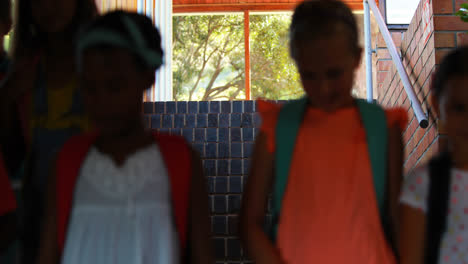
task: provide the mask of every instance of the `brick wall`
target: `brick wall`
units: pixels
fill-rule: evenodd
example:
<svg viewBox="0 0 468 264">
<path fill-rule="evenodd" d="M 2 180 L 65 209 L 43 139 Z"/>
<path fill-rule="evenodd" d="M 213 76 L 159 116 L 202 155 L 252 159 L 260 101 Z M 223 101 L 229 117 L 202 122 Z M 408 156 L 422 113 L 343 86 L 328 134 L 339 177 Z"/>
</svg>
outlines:
<svg viewBox="0 0 468 264">
<path fill-rule="evenodd" d="M 432 108 L 430 87 L 431 77 L 437 66 L 448 52 L 456 47 L 468 44 L 468 35 L 464 32 L 468 31 L 468 23 L 463 22 L 452 14 L 457 11 L 464 0 L 430 0 L 425 9 L 426 0 L 421 0 L 409 27 L 405 32 L 393 32 L 392 36 L 401 55 L 406 71 L 425 112 L 428 113 L 430 123 L 427 129 L 420 128 L 398 74 L 381 37 L 379 37 L 377 54 L 378 58 L 376 67 L 378 71 L 378 101 L 386 107 L 403 106 L 408 112 L 410 122 L 403 135 L 405 150 L 405 171 L 410 171 L 416 166 L 425 162 L 437 152 L 446 145 L 446 138 L 438 125 L 438 119 Z"/>
<path fill-rule="evenodd" d="M 144 104 L 145 121 L 148 127 L 160 131 L 184 136 L 201 155 L 207 178 L 211 214 L 210 218 L 217 263 L 249 263 L 244 254 L 238 238 L 238 212 L 241 201 L 241 196 L 250 164 L 250 157 L 255 137 L 261 120 L 256 112 L 256 105 L 255 101 L 227 101 L 219 102 L 213 101 L 211 102 L 160 102 Z"/>
<path fill-rule="evenodd" d="M 432 9 L 432 5 L 426 6 L 426 15 L 423 15 L 426 0 L 422 0 L 419 5 L 411 22 L 406 32 L 393 32 L 392 36 L 403 60 L 403 64 L 424 111 L 429 114 L 430 123 L 427 129 L 420 128 L 398 73 L 382 40 L 378 41 L 379 46 L 377 67 L 378 73 L 378 100 L 384 107 L 395 107 L 399 106 L 408 111 L 409 123 L 403 134 L 405 157 L 404 165 L 407 172 L 411 170 L 416 166 L 426 161 L 438 150 L 438 132 L 430 102 L 430 93 L 429 89 L 431 76 L 436 64 L 435 41 L 436 36 L 433 29 Z"/>
</svg>

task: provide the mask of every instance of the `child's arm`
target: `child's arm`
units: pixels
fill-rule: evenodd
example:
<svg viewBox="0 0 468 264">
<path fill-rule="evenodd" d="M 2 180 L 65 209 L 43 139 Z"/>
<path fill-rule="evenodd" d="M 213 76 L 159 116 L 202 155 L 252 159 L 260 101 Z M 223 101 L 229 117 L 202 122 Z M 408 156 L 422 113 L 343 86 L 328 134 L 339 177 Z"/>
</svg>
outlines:
<svg viewBox="0 0 468 264">
<path fill-rule="evenodd" d="M 43 221 L 42 226 L 38 259 L 37 264 L 59 264 L 59 250 L 57 238 L 57 221 L 56 198 L 56 180 L 55 173 L 52 173 L 48 180 L 48 186 L 46 195 L 45 200 L 45 209 Z"/>
<path fill-rule="evenodd" d="M 8 248 L 15 239 L 17 235 L 17 218 L 16 213 L 17 212 L 13 211 L 8 213 L 1 216 L 0 217 L 0 255 L 4 250 L 8 249 Z"/>
<path fill-rule="evenodd" d="M 388 187 L 389 195 L 389 205 L 392 227 L 392 235 L 396 244 L 398 244 L 399 238 L 399 200 L 403 176 L 403 145 L 401 135 L 401 129 L 397 126 L 393 126 L 389 128 L 388 155 L 388 161 L 389 189 Z"/>
<path fill-rule="evenodd" d="M 283 263 L 277 249 L 264 232 L 263 227 L 268 198 L 271 188 L 273 177 L 273 155 L 267 151 L 267 147 L 266 136 L 261 132 L 256 140 L 249 179 L 244 194 L 240 218 L 241 230 L 241 237 L 251 258 L 258 264 L 278 264 Z"/>
<path fill-rule="evenodd" d="M 198 264 L 207 264 L 214 263 L 214 259 L 213 257 L 210 236 L 210 224 L 208 202 L 208 195 L 206 189 L 206 184 L 200 157 L 192 150 L 192 155 L 193 173 L 192 178 L 190 199 L 191 203 L 190 208 L 190 238 L 191 251 L 190 253 L 191 263 Z"/>
<path fill-rule="evenodd" d="M 404 204 L 400 205 L 400 239 L 399 243 L 400 251 L 400 264 L 423 264 L 424 260 L 425 232 L 425 216 L 423 211 L 414 208 Z"/>
</svg>

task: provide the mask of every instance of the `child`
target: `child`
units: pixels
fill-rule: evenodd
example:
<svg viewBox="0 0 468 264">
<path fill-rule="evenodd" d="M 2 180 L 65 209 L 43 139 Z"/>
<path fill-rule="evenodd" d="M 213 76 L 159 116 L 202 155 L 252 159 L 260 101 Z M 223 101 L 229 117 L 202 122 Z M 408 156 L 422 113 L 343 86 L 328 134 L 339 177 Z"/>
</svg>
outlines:
<svg viewBox="0 0 468 264">
<path fill-rule="evenodd" d="M 11 187 L 9 178 L 6 169 L 5 169 L 2 155 L 0 155 L 0 257 L 4 252 L 11 244 L 16 237 L 17 233 L 17 229 L 16 208 L 17 207 L 15 198 L 14 193 Z"/>
<path fill-rule="evenodd" d="M 9 64 L 9 60 L 4 48 L 4 36 L 8 34 L 11 28 L 12 23 L 11 10 L 11 4 L 10 0 L 0 0 L 0 82 L 6 74 Z"/>
<path fill-rule="evenodd" d="M 60 259 L 62 264 L 85 263 L 184 263 L 189 260 L 193 263 L 212 263 L 210 251 L 207 198 L 200 159 L 191 150 L 181 137 L 154 134 L 145 130 L 141 115 L 142 95 L 155 81 L 154 72 L 161 66 L 163 55 L 160 36 L 149 18 L 138 14 L 116 11 L 99 18 L 84 31 L 78 42 L 78 62 L 86 106 L 91 119 L 99 132 L 75 137 L 66 143 L 58 156 L 55 173 L 56 181 L 49 181 L 56 192 L 50 192 L 44 230 L 44 239 L 39 263 L 58 263 Z"/>
<path fill-rule="evenodd" d="M 57 151 L 68 138 L 87 129 L 88 123 L 77 87 L 74 59 L 74 47 L 73 40 L 81 25 L 90 21 L 96 15 L 96 8 L 93 0 L 16 0 L 15 5 L 17 12 L 12 49 L 12 63 L 9 73 L 2 86 L 1 111 L 2 122 L 5 126 L 1 132 L 1 144 L 5 151 L 6 163 L 13 175 L 25 160 L 25 173 L 23 177 L 22 204 L 21 216 L 22 222 L 23 263 L 34 263 L 37 253 L 45 190 L 51 163 Z"/>
<path fill-rule="evenodd" d="M 402 165 L 401 131 L 406 121 L 406 113 L 400 110 L 384 111 L 378 106 L 351 97 L 355 71 L 360 64 L 361 52 L 358 42 L 358 29 L 353 14 L 344 3 L 334 0 L 314 0 L 301 3 L 295 10 L 290 31 L 292 56 L 298 67 L 306 97 L 281 107 L 260 101 L 259 110 L 263 118 L 261 131 L 256 141 L 251 172 L 246 188 L 241 215 L 241 226 L 243 241 L 253 260 L 259 264 L 295 263 L 360 264 L 390 264 L 397 262 L 392 250 L 393 240 L 397 238 L 394 225 L 397 214 L 398 196 Z M 272 185 L 273 189 L 273 224 L 269 237 L 263 230 L 265 210 Z"/>
<path fill-rule="evenodd" d="M 448 151 L 431 160 L 428 165 L 420 166 L 406 179 L 401 196 L 401 263 L 421 264 L 426 263 L 468 263 L 468 217 L 468 197 L 466 193 L 468 189 L 468 109 L 468 67 L 466 63 L 468 59 L 468 47 L 462 47 L 446 56 L 434 76 L 432 86 L 433 104 L 439 118 L 439 124 L 445 128 L 449 144 Z"/>
</svg>

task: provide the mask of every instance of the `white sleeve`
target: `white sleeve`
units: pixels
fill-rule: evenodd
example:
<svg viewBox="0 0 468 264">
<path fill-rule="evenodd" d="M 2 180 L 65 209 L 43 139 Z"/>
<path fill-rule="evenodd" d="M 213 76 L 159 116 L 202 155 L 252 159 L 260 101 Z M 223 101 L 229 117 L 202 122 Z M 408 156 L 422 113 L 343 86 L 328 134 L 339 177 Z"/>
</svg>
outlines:
<svg viewBox="0 0 468 264">
<path fill-rule="evenodd" d="M 421 209 L 423 212 L 427 212 L 427 202 L 429 183 L 429 175 L 427 166 L 426 166 L 415 169 L 412 173 L 405 177 L 405 179 L 401 193 L 400 203 L 417 209 Z"/>
</svg>

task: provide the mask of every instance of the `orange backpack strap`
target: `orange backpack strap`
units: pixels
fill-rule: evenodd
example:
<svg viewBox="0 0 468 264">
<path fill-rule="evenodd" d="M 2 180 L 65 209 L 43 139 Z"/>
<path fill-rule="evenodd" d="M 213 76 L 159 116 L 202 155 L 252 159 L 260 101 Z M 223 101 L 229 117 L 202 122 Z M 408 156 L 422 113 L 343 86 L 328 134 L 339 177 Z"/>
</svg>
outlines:
<svg viewBox="0 0 468 264">
<path fill-rule="evenodd" d="M 185 253 L 187 248 L 188 232 L 189 199 L 192 170 L 191 153 L 190 148 L 183 137 L 154 133 L 154 136 L 158 144 L 168 171 L 171 187 L 171 193 L 173 205 L 173 210 L 175 218 L 175 222 L 179 237 L 181 252 Z"/>
<path fill-rule="evenodd" d="M 65 143 L 58 155 L 56 166 L 56 189 L 57 197 L 56 195 L 57 209 L 57 228 L 58 242 L 61 253 L 64 248 L 67 228 L 73 201 L 74 191 L 76 181 L 79 175 L 80 169 L 85 159 L 90 148 L 98 135 L 94 133 L 75 136 Z"/>
</svg>

